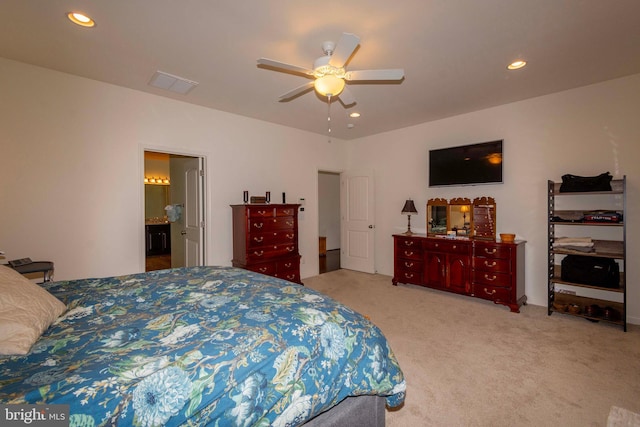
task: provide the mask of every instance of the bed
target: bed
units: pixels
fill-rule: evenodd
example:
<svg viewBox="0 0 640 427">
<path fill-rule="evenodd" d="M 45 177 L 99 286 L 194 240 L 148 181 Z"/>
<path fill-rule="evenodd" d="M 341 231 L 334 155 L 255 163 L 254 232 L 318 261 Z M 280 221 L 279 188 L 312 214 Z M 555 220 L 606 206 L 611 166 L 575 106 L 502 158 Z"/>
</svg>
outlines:
<svg viewBox="0 0 640 427">
<path fill-rule="evenodd" d="M 380 330 L 362 315 L 318 292 L 283 280 L 231 267 L 191 267 L 115 277 L 44 283 L 40 285 L 67 306 L 24 355 L 0 356 L 0 403 L 29 404 L 69 404 L 71 425 L 116 425 L 153 426 L 159 425 L 264 426 L 328 425 L 330 419 L 353 419 L 376 408 L 374 416 L 379 422 L 381 402 L 390 408 L 402 406 L 405 394 L 405 380 L 396 358 Z"/>
</svg>

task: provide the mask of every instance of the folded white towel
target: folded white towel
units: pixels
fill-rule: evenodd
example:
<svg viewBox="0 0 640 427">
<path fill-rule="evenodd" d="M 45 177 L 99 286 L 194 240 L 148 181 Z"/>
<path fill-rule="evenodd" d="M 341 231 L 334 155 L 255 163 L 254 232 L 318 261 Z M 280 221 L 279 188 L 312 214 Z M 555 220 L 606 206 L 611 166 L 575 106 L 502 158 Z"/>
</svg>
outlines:
<svg viewBox="0 0 640 427">
<path fill-rule="evenodd" d="M 592 243 L 592 238 L 590 237 L 559 237 L 554 240 L 554 243 Z"/>
</svg>

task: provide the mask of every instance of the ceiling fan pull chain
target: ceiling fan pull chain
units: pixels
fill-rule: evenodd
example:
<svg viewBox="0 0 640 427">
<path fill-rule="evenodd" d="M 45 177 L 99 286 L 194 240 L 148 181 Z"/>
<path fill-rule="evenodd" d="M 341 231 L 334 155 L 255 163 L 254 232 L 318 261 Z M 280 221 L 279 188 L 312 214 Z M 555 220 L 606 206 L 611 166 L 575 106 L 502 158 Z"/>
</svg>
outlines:
<svg viewBox="0 0 640 427">
<path fill-rule="evenodd" d="M 331 115 L 330 111 L 331 101 L 331 94 L 329 94 L 327 95 L 328 101 L 328 117 L 327 119 L 328 131 L 329 137 L 331 134 Z"/>
</svg>

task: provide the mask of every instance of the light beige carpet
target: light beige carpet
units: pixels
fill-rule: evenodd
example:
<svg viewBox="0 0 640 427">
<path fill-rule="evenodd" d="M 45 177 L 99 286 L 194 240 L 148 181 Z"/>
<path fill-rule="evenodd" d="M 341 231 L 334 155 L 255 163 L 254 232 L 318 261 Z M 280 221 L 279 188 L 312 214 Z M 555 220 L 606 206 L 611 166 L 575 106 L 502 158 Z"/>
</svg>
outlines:
<svg viewBox="0 0 640 427">
<path fill-rule="evenodd" d="M 387 412 L 387 425 L 392 427 L 439 426 L 555 426 L 605 427 L 612 407 L 623 408 L 640 414 L 640 327 L 630 324 L 626 333 L 619 327 L 556 314 L 548 317 L 546 307 L 525 305 L 519 314 L 511 313 L 507 307 L 476 299 L 410 285 L 392 286 L 390 276 L 372 275 L 342 269 L 302 280 L 306 286 L 318 290 L 366 315 L 383 331 L 399 361 L 408 383 L 405 406 L 395 412 Z"/>
</svg>

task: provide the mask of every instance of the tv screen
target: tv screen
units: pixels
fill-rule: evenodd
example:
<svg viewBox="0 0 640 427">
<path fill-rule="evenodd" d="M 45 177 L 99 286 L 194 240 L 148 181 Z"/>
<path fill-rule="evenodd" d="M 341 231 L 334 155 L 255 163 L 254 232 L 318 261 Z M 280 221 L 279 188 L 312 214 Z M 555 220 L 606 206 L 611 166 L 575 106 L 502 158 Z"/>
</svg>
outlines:
<svg viewBox="0 0 640 427">
<path fill-rule="evenodd" d="M 503 140 L 492 141 L 461 146 L 429 150 L 429 187 L 439 186 L 462 185 L 494 184 L 503 182 Z"/>
</svg>

